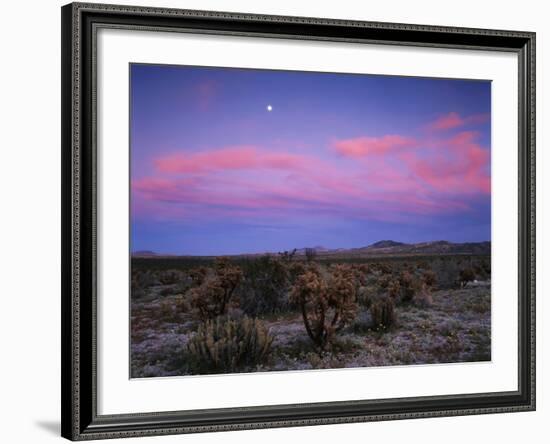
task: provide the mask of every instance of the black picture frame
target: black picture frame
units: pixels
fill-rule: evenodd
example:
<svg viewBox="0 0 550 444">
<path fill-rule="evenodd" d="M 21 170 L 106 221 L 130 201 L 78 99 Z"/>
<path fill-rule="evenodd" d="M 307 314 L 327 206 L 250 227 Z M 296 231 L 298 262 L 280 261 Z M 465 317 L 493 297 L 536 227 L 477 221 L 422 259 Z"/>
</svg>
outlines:
<svg viewBox="0 0 550 444">
<path fill-rule="evenodd" d="M 77 440 L 293 426 L 524 411 L 535 410 L 535 33 L 525 32 L 295 17 L 273 16 L 80 3 L 73 3 L 62 7 L 62 80 L 62 359 L 62 437 Z M 518 391 L 445 396 L 434 396 L 380 400 L 351 401 L 185 411 L 158 412 L 101 416 L 97 414 L 96 347 L 96 206 L 95 67 L 95 40 L 98 27 L 196 32 L 250 36 L 386 44 L 512 52 L 517 55 L 519 68 L 519 133 L 518 146 L 519 168 L 519 228 L 518 387 Z"/>
</svg>

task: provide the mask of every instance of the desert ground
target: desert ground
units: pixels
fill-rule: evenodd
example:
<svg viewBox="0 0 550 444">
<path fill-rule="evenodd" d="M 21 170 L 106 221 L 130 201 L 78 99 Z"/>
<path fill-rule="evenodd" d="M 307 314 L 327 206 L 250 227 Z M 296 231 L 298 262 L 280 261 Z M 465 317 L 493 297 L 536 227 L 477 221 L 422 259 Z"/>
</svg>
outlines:
<svg viewBox="0 0 550 444">
<path fill-rule="evenodd" d="M 232 257 L 182 257 L 136 256 L 132 258 L 131 307 L 131 378 L 201 374 L 296 370 L 487 361 L 491 359 L 491 311 L 490 254 L 445 252 L 422 254 L 400 250 L 392 253 L 380 248 L 377 254 L 323 253 L 315 250 Z"/>
</svg>

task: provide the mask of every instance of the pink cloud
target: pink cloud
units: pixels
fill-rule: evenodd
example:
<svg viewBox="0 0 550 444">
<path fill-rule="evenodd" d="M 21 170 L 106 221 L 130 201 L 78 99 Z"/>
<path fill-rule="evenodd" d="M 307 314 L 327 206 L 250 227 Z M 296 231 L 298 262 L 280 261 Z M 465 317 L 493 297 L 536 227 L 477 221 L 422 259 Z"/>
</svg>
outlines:
<svg viewBox="0 0 550 444">
<path fill-rule="evenodd" d="M 177 153 L 161 157 L 154 161 L 157 171 L 165 173 L 197 173 L 220 170 L 225 171 L 230 170 L 253 169 L 269 169 L 290 170 L 303 169 L 315 165 L 319 166 L 321 162 L 315 157 L 282 152 L 273 152 L 266 150 L 261 150 L 252 146 L 237 146 L 195 153 Z"/>
<path fill-rule="evenodd" d="M 405 218 L 407 214 L 430 215 L 466 209 L 467 205 L 455 199 L 438 198 L 434 200 L 432 196 L 422 194 L 424 187 L 418 183 L 408 182 L 402 184 L 408 188 L 378 189 L 372 177 L 346 181 L 343 177 L 323 178 L 312 176 L 301 176 L 301 186 L 297 186 L 293 180 L 265 183 L 243 180 L 229 188 L 223 181 L 218 183 L 215 178 L 208 176 L 209 185 L 199 182 L 188 184 L 174 179 L 171 186 L 155 180 L 141 180 L 132 182 L 132 188 L 137 202 L 141 198 L 167 204 L 167 214 L 176 217 L 179 213 L 184 219 L 206 217 L 242 217 L 267 219 L 288 218 L 289 214 L 295 215 L 316 213 L 331 216 L 341 214 L 345 217 L 352 217 L 380 220 L 399 220 Z"/>
<path fill-rule="evenodd" d="M 433 130 L 443 130 L 452 129 L 464 125 L 464 120 L 455 112 L 451 112 L 447 114 L 438 118 L 433 122 L 428 125 L 429 128 Z"/>
<path fill-rule="evenodd" d="M 434 121 L 428 124 L 427 127 L 429 130 L 436 131 L 441 131 L 453 129 L 466 126 L 471 125 L 481 124 L 487 122 L 490 118 L 490 114 L 487 113 L 471 115 L 472 116 L 461 117 L 458 113 L 454 112 L 449 113 L 439 117 Z"/>
<path fill-rule="evenodd" d="M 414 139 L 398 135 L 388 135 L 381 137 L 361 137 L 350 139 L 338 140 L 333 143 L 334 148 L 341 156 L 356 158 L 365 157 L 371 155 L 383 155 L 394 151 L 413 146 L 416 143 Z"/>
<path fill-rule="evenodd" d="M 132 183 L 132 190 L 138 196 L 147 200 L 160 201 L 193 207 L 199 205 L 203 208 L 217 209 L 218 211 L 232 213 L 246 211 L 257 211 L 266 212 L 291 208 L 296 209 L 303 207 L 315 208 L 330 205 L 332 197 L 319 192 L 319 190 L 291 187 L 283 183 L 273 184 L 259 184 L 252 181 L 241 181 L 237 186 L 227 187 L 223 181 L 219 183 L 210 177 L 203 182 L 197 182 L 189 185 L 177 180 L 173 180 L 170 186 L 154 180 L 137 180 Z"/>
<path fill-rule="evenodd" d="M 490 175 L 489 170 L 490 152 L 479 145 L 477 141 L 480 134 L 476 131 L 464 131 L 445 139 L 416 139 L 395 135 L 377 138 L 363 137 L 334 142 L 334 146 L 338 153 L 350 158 L 359 158 L 364 159 L 362 166 L 365 170 L 365 187 L 372 191 L 369 199 L 379 198 L 382 194 L 396 196 L 414 203 L 415 208 L 409 208 L 411 212 L 464 209 L 465 205 L 445 198 L 445 194 L 450 197 L 490 193 Z M 482 117 L 476 116 L 467 119 L 481 121 Z M 448 120 L 447 125 L 453 120 L 457 115 Z M 461 124 L 465 121 L 459 118 Z"/>
<path fill-rule="evenodd" d="M 479 133 L 471 131 L 464 131 L 447 140 L 440 141 L 439 145 L 447 148 L 436 153 L 427 159 L 419 157 L 417 153 L 407 153 L 401 156 L 402 160 L 407 164 L 410 171 L 427 184 L 437 191 L 452 194 L 466 194 L 479 193 L 486 194 L 490 193 L 490 177 L 489 173 L 490 159 L 490 152 L 479 145 L 476 141 Z"/>
<path fill-rule="evenodd" d="M 155 169 L 152 176 L 132 180 L 132 209 L 137 214 L 145 214 L 144 208 L 161 218 L 249 218 L 265 220 L 312 214 L 384 220 L 404 220 L 411 214 L 425 216 L 469 210 L 472 197 L 490 194 L 490 151 L 480 145 L 478 131 L 461 131 L 449 137 L 441 137 L 430 133 L 416 139 L 395 134 L 378 137 L 367 136 L 334 141 L 331 150 L 290 151 L 283 146 L 271 149 L 250 145 L 232 146 L 200 151 L 182 151 L 158 157 L 153 162 Z M 481 121 L 483 117 L 469 116 L 469 121 Z"/>
<path fill-rule="evenodd" d="M 312 162 L 294 162 L 294 155 L 287 156 L 291 153 L 270 153 L 264 150 L 262 154 L 242 162 L 230 163 L 231 167 L 247 166 L 251 171 L 237 176 L 221 174 L 219 169 L 200 169 L 178 164 L 177 171 L 193 171 L 192 177 L 144 178 L 132 182 L 132 190 L 137 203 L 142 199 L 176 206 L 169 214 L 183 214 L 187 217 L 259 217 L 264 219 L 286 217 L 290 214 L 308 214 L 312 212 L 329 215 L 342 214 L 355 217 L 382 220 L 397 220 L 405 218 L 407 214 L 430 215 L 467 209 L 468 205 L 456 196 L 470 193 L 472 188 L 480 188 L 477 174 L 464 179 L 463 172 L 472 165 L 481 165 L 487 158 L 474 147 L 469 148 L 467 162 L 459 165 L 439 160 L 434 163 L 423 160 L 411 153 L 402 153 L 401 164 L 398 168 L 382 159 L 375 161 L 371 171 L 365 171 L 360 164 L 354 163 L 352 169 L 342 169 L 337 166 L 329 166 L 318 160 Z M 448 144 L 459 150 L 461 138 L 467 140 L 468 136 L 462 135 Z M 262 167 L 269 165 L 259 176 L 253 174 L 256 166 Z M 228 163 L 221 162 L 214 165 L 218 168 Z M 316 163 L 323 164 L 323 169 L 319 170 Z M 209 156 L 215 152 L 202 153 Z"/>
</svg>

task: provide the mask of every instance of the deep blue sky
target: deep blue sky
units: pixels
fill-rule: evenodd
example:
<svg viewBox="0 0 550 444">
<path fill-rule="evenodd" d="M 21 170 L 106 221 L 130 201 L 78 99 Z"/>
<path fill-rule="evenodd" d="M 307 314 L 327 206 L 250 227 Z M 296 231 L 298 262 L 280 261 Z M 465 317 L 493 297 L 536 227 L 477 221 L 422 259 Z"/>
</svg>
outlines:
<svg viewBox="0 0 550 444">
<path fill-rule="evenodd" d="M 131 213 L 132 251 L 151 250 L 159 253 L 205 255 L 274 251 L 320 245 L 330 248 L 363 246 L 382 239 L 410 242 L 444 239 L 457 242 L 490 240 L 490 82 L 420 78 L 132 64 L 131 69 L 131 153 L 132 209 Z"/>
</svg>

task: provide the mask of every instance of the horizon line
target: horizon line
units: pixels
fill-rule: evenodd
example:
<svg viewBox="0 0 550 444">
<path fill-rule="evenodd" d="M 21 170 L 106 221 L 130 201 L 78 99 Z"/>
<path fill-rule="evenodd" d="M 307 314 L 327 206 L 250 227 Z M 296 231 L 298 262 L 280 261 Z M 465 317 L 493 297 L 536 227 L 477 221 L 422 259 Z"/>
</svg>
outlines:
<svg viewBox="0 0 550 444">
<path fill-rule="evenodd" d="M 387 239 L 385 239 L 363 246 L 344 248 L 346 247 L 327 248 L 321 245 L 318 245 L 310 247 L 304 247 L 289 249 L 284 249 L 275 251 L 271 250 L 252 252 L 229 253 L 207 254 L 166 253 L 148 249 L 142 249 L 130 251 L 130 256 L 139 255 L 139 253 L 146 253 L 158 256 L 200 257 L 219 257 L 224 256 L 228 257 L 233 256 L 256 255 L 274 255 L 286 252 L 292 252 L 293 250 L 300 251 L 308 249 L 317 249 L 322 248 L 324 252 L 332 252 L 340 250 L 347 251 L 361 249 L 371 247 L 382 242 L 393 242 L 405 246 L 409 246 L 421 244 L 431 244 L 441 242 L 455 245 L 464 244 L 472 244 L 491 243 L 491 240 L 471 241 L 454 242 L 441 239 L 427 241 L 411 242 L 404 242 Z"/>
</svg>

